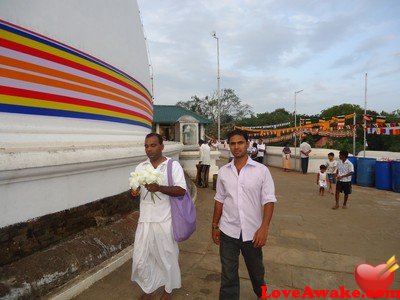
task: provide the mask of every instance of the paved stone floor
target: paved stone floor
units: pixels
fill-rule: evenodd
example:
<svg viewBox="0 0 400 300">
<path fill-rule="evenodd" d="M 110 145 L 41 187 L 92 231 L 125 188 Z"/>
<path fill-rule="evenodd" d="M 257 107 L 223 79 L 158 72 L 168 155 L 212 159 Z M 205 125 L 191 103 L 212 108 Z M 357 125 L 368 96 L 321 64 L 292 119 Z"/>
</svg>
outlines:
<svg viewBox="0 0 400 300">
<path fill-rule="evenodd" d="M 316 289 L 337 289 L 341 286 L 351 289 L 358 289 L 354 279 L 354 269 L 357 264 L 365 262 L 375 265 L 383 263 L 395 253 L 400 258 L 400 194 L 392 192 L 355 186 L 349 200 L 348 209 L 331 210 L 334 200 L 332 195 L 319 196 L 315 173 L 305 175 L 295 172 L 285 172 L 277 168 L 270 168 L 275 181 L 277 201 L 267 244 L 264 248 L 264 259 L 267 270 L 267 281 L 268 291 L 275 289 L 303 289 L 308 285 Z M 182 275 L 182 288 L 173 292 L 174 299 L 217 299 L 220 280 L 220 267 L 218 247 L 213 244 L 210 238 L 210 227 L 214 202 L 213 197 L 215 192 L 209 188 L 199 190 L 196 204 L 198 216 L 198 230 L 189 240 L 180 244 L 180 259 Z M 96 283 L 75 299 L 135 299 L 141 293 L 139 288 L 130 282 L 131 260 L 124 265 Z M 241 285 L 241 299 L 256 299 L 253 293 L 246 269 L 242 260 L 240 267 Z M 392 289 L 400 289 L 400 271 L 398 269 Z M 153 299 L 158 299 L 161 291 Z"/>
</svg>

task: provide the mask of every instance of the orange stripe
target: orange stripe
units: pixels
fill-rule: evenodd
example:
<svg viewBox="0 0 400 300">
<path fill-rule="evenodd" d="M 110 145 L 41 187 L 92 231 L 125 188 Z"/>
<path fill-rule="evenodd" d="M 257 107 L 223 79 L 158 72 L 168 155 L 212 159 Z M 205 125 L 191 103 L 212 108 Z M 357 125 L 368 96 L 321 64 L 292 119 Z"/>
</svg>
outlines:
<svg viewBox="0 0 400 300">
<path fill-rule="evenodd" d="M 53 79 L 46 78 L 39 76 L 16 71 L 3 68 L 0 68 L 0 74 L 6 77 L 24 81 L 46 85 L 64 89 L 67 89 L 96 96 L 114 100 L 118 102 L 127 104 L 131 106 L 140 108 L 144 110 L 150 114 L 152 114 L 151 110 L 144 106 L 140 103 L 136 103 L 114 95 L 89 88 L 84 87 L 69 83 Z"/>
<path fill-rule="evenodd" d="M 142 103 L 150 108 L 147 102 L 130 94 L 113 87 L 88 79 L 75 75 L 35 64 L 3 56 L 0 56 L 0 63 L 10 66 L 19 68 L 24 70 L 28 70 L 60 78 L 99 88 L 107 91 L 115 93 L 121 96 L 125 97 L 134 101 L 141 101 Z"/>
</svg>

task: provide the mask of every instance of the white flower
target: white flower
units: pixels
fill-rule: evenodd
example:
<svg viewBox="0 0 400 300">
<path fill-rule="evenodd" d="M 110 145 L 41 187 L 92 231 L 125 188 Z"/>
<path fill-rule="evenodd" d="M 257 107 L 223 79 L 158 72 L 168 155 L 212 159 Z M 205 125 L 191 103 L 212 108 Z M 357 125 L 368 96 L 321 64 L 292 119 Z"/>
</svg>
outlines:
<svg viewBox="0 0 400 300">
<path fill-rule="evenodd" d="M 130 174 L 129 181 L 130 186 L 133 190 L 137 190 L 141 185 L 156 183 L 160 185 L 163 183 L 163 175 L 159 170 L 155 169 L 150 165 L 147 165 L 145 168 L 135 172 L 131 172 Z M 151 193 L 151 195 L 154 202 L 154 193 Z"/>
<path fill-rule="evenodd" d="M 137 190 L 139 187 L 140 186 L 138 173 L 134 172 L 131 172 L 130 175 L 129 182 L 130 186 L 133 190 Z"/>
</svg>

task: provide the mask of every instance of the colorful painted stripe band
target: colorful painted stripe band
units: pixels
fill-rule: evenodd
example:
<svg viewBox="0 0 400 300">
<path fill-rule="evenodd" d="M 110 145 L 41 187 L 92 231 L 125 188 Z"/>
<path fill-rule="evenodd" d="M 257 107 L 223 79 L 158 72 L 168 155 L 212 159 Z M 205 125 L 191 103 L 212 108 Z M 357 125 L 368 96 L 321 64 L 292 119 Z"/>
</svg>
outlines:
<svg viewBox="0 0 400 300">
<path fill-rule="evenodd" d="M 0 112 L 53 116 L 97 120 L 129 124 L 151 128 L 153 116 L 153 107 L 150 93 L 142 84 L 122 71 L 94 57 L 61 43 L 4 21 L 0 19 Z"/>
</svg>

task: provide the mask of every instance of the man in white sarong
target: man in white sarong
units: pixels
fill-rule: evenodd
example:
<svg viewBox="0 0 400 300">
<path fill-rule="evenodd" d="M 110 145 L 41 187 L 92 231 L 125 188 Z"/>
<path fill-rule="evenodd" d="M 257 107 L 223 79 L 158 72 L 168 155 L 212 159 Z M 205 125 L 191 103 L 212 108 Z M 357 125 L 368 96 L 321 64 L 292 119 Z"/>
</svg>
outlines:
<svg viewBox="0 0 400 300">
<path fill-rule="evenodd" d="M 161 172 L 164 176 L 164 180 L 161 185 L 155 184 L 146 184 L 135 191 L 131 190 L 131 195 L 136 196 L 140 193 L 140 215 L 135 236 L 134 244 L 131 281 L 138 283 L 144 293 L 138 299 L 151 299 L 152 293 L 160 287 L 164 286 L 164 291 L 161 299 L 171 299 L 171 294 L 172 290 L 181 287 L 181 275 L 178 261 L 179 251 L 178 245 L 173 236 L 171 217 L 171 210 L 169 196 L 179 197 L 185 194 L 187 188 L 183 170 L 178 162 L 174 161 L 172 167 L 172 174 L 174 186 L 168 186 L 167 167 L 167 163 L 170 158 L 165 157 L 161 154 L 164 148 L 162 137 L 159 134 L 151 133 L 146 136 L 145 143 L 145 151 L 148 159 L 137 166 L 135 172 L 150 165 Z M 151 193 L 155 193 L 153 202 Z"/>
</svg>

